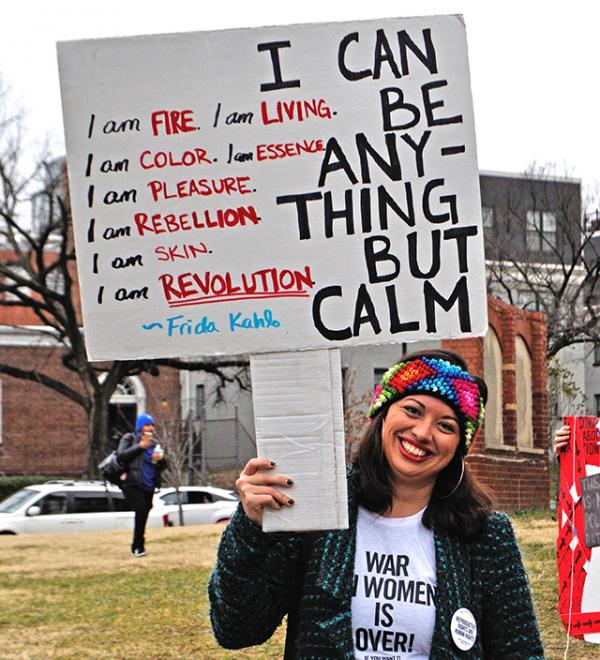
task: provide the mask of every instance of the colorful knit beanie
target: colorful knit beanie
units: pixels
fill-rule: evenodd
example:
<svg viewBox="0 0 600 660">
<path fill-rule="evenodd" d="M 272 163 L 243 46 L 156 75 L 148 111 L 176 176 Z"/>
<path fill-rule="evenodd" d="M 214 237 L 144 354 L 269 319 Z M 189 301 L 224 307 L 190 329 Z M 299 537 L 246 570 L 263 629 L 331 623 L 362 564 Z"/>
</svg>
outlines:
<svg viewBox="0 0 600 660">
<path fill-rule="evenodd" d="M 411 393 L 433 395 L 447 403 L 457 413 L 462 430 L 463 454 L 468 451 L 474 436 L 484 417 L 484 398 L 481 393 L 477 381 L 466 371 L 459 366 L 441 358 L 427 357 L 419 357 L 408 361 L 400 362 L 388 369 L 375 389 L 368 415 L 371 420 L 384 408 L 395 401 Z"/>
</svg>

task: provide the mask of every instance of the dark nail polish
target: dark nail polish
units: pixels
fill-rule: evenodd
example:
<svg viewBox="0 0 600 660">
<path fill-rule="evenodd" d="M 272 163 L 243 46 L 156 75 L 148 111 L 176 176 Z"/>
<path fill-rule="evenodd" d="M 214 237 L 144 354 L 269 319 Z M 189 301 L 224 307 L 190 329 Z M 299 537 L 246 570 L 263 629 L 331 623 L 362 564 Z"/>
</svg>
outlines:
<svg viewBox="0 0 600 660">
<path fill-rule="evenodd" d="M 286 482 L 286 484 L 290 486 L 294 483 L 292 479 L 287 479 Z"/>
<path fill-rule="evenodd" d="M 288 506 L 292 506 L 294 504 L 294 500 L 292 499 L 288 499 L 288 503 L 287 501 Z"/>
<path fill-rule="evenodd" d="M 276 464 L 274 461 L 270 461 L 270 465 L 274 467 Z"/>
</svg>

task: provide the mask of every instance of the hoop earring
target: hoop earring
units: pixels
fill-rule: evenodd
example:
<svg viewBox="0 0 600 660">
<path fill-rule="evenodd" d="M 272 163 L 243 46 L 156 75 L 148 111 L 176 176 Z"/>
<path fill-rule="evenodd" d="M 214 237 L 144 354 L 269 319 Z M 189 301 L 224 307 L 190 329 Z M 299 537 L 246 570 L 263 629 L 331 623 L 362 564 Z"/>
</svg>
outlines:
<svg viewBox="0 0 600 660">
<path fill-rule="evenodd" d="M 465 467 L 464 459 L 461 455 L 460 459 L 461 461 L 461 471 L 460 476 L 458 481 L 454 487 L 450 492 L 445 495 L 441 496 L 436 494 L 437 499 L 446 499 L 456 492 L 463 480 Z"/>
</svg>

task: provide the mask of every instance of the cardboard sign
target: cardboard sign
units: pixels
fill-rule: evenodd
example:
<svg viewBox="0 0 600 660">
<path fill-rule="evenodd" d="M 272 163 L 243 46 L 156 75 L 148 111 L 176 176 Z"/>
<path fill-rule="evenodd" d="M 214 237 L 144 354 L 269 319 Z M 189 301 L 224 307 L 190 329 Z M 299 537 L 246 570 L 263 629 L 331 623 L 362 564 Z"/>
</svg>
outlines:
<svg viewBox="0 0 600 660">
<path fill-rule="evenodd" d="M 70 185 L 87 351 L 94 360 L 253 353 L 480 335 L 488 329 L 479 187 L 465 28 L 460 16 L 439 16 L 64 42 L 58 48 Z"/>
<path fill-rule="evenodd" d="M 600 473 L 586 478 L 581 479 L 582 501 L 584 518 L 585 540 L 587 547 L 591 548 L 600 546 Z"/>
<path fill-rule="evenodd" d="M 599 417 L 565 417 L 565 423 L 571 427 L 571 445 L 560 455 L 560 480 L 558 506 L 559 533 L 557 543 L 557 556 L 559 579 L 559 613 L 568 633 L 589 642 L 600 643 L 600 550 L 597 543 L 590 545 L 589 541 L 597 541 L 598 517 L 598 480 L 600 476 L 600 452 Z"/>
</svg>

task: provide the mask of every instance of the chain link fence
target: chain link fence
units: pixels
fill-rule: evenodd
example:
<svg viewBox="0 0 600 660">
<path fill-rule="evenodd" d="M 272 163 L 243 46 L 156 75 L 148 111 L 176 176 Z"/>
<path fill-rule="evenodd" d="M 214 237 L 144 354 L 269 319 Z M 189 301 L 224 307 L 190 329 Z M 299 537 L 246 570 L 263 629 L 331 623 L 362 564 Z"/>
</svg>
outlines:
<svg viewBox="0 0 600 660">
<path fill-rule="evenodd" d="M 166 447 L 168 458 L 167 482 L 176 485 L 193 485 L 209 483 L 214 475 L 223 472 L 238 472 L 250 457 L 256 456 L 256 444 L 254 434 L 247 427 L 238 414 L 238 410 L 234 407 L 231 415 L 207 420 L 204 416 L 195 416 L 191 410 L 179 426 L 172 424 L 161 426 L 159 421 L 159 436 Z"/>
</svg>

